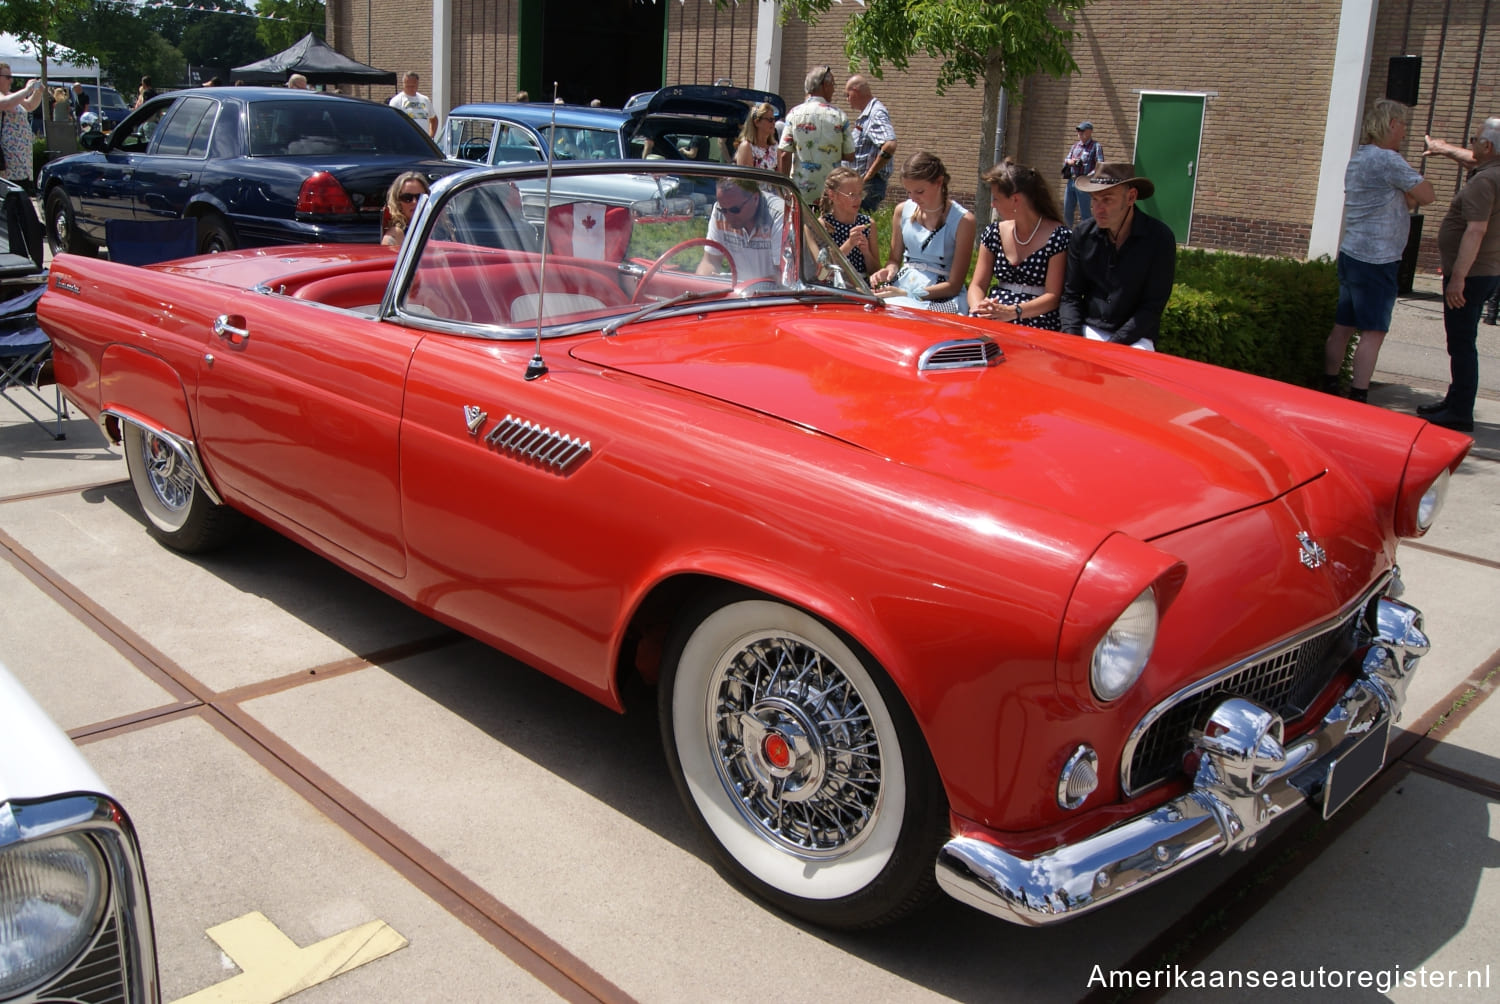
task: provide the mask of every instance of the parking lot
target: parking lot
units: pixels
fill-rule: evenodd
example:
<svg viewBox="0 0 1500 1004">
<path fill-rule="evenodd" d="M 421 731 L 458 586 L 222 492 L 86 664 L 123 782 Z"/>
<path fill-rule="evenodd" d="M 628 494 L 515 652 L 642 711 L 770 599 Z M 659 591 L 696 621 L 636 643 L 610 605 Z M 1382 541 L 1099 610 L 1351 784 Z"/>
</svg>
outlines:
<svg viewBox="0 0 1500 1004">
<path fill-rule="evenodd" d="M 0 407 L 0 658 L 75 739 L 130 812 L 141 835 L 154 908 L 163 999 L 274 1001 L 301 990 L 297 1001 L 520 1001 L 552 998 L 649 1001 L 1110 1000 L 1119 990 L 1100 975 L 1174 965 L 1197 971 L 1397 972 L 1392 999 L 1493 1000 L 1500 970 L 1500 703 L 1486 700 L 1500 666 L 1500 399 L 1480 400 L 1476 451 L 1461 469 L 1436 531 L 1400 552 L 1409 601 L 1425 611 L 1433 648 L 1413 683 L 1391 769 L 1327 825 L 1301 814 L 1250 855 L 1235 854 L 1058 928 L 1020 929 L 947 900 L 900 925 L 864 934 L 835 934 L 790 921 L 746 896 L 719 874 L 676 799 L 661 752 L 652 695 L 640 694 L 624 717 L 430 620 L 263 528 L 211 557 L 184 558 L 148 538 L 119 454 L 76 411 L 57 442 L 6 403 Z M 1387 374 L 1371 401 L 1395 408 L 1428 399 L 1424 377 Z M 1324 1000 L 1337 984 L 1274 991 L 1280 999 Z M 1197 999 L 1202 992 L 1159 984 L 1137 998 Z M 1452 970 L 1465 985 L 1438 989 L 1426 980 Z M 1224 1000 L 1265 997 L 1265 989 L 1225 990 Z M 1403 988 L 1400 974 L 1420 972 L 1424 984 Z"/>
</svg>

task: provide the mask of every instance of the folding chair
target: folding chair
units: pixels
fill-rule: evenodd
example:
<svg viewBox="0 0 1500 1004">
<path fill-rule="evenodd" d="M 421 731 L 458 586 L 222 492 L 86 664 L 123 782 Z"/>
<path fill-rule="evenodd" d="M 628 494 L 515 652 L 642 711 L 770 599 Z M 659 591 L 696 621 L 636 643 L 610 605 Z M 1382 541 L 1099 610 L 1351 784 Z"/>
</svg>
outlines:
<svg viewBox="0 0 1500 1004">
<path fill-rule="evenodd" d="M 3 219 L 0 223 L 0 283 L 8 287 L 17 283 L 28 285 L 35 283 L 43 269 L 44 254 L 42 225 L 29 198 L 22 188 L 0 178 L 0 197 L 3 201 Z"/>
<path fill-rule="evenodd" d="M 54 399 L 49 402 L 40 392 L 40 380 L 44 366 L 51 358 L 52 348 L 50 340 L 37 323 L 36 304 L 46 288 L 43 284 L 0 304 L 0 396 L 57 440 L 65 439 L 62 423 L 65 412 L 60 388 L 54 383 Z M 12 389 L 23 391 L 39 403 L 53 417 L 44 421 L 28 411 L 8 393 Z"/>
<path fill-rule="evenodd" d="M 147 265 L 197 255 L 197 221 L 191 218 L 154 220 L 106 220 L 105 243 L 110 261 L 133 265 Z"/>
</svg>

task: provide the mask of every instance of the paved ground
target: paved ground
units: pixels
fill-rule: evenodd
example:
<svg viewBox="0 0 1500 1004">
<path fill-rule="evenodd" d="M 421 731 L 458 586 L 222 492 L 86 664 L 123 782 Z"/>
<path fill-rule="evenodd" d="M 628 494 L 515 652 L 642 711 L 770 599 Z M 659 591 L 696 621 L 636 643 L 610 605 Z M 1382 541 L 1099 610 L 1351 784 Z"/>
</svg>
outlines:
<svg viewBox="0 0 1500 1004">
<path fill-rule="evenodd" d="M 1294 969 L 1325 985 L 1277 992 L 1277 999 L 1321 1001 L 1347 969 L 1422 982 L 1390 992 L 1394 1000 L 1494 1000 L 1489 987 L 1433 988 L 1434 970 L 1500 982 L 1500 702 L 1486 700 L 1500 665 L 1500 369 L 1494 328 L 1484 328 L 1486 389 L 1474 457 L 1463 465 L 1437 530 L 1400 551 L 1410 601 L 1424 609 L 1435 646 L 1414 682 L 1394 767 L 1329 825 L 1298 817 L 1252 855 L 1227 857 L 1060 929 L 1021 930 L 946 901 L 916 920 L 870 935 L 833 935 L 792 923 L 748 899 L 716 873 L 671 790 L 650 709 L 623 717 L 425 619 L 268 531 L 214 557 L 191 560 L 157 547 L 145 534 L 118 454 L 76 416 L 58 443 L 0 402 L 0 657 L 72 735 L 129 808 L 142 835 L 156 916 L 164 1000 L 180 1000 L 234 977 L 236 999 L 274 1001 L 309 966 L 295 950 L 353 930 L 379 957 L 299 994 L 297 1001 L 520 1001 L 552 998 L 655 1001 L 1106 1000 L 1117 994 L 1100 984 L 1111 970 L 1181 965 L 1184 975 Z M 1401 303 L 1372 402 L 1404 409 L 1442 389 L 1438 303 L 1418 295 Z M 1196 1000 L 1202 991 L 1157 989 L 1140 996 Z M 1249 1000 L 1267 991 L 1241 988 L 1222 997 Z"/>
</svg>

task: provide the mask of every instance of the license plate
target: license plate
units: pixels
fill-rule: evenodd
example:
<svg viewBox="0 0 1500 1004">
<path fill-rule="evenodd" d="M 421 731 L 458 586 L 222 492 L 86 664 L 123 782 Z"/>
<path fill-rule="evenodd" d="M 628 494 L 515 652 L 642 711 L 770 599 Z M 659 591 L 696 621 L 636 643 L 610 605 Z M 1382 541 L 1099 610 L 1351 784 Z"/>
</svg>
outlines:
<svg viewBox="0 0 1500 1004">
<path fill-rule="evenodd" d="M 1366 784 L 1379 773 L 1384 765 L 1392 720 L 1387 716 L 1379 725 L 1339 755 L 1329 767 L 1324 785 L 1323 816 L 1326 819 L 1332 816 Z"/>
</svg>

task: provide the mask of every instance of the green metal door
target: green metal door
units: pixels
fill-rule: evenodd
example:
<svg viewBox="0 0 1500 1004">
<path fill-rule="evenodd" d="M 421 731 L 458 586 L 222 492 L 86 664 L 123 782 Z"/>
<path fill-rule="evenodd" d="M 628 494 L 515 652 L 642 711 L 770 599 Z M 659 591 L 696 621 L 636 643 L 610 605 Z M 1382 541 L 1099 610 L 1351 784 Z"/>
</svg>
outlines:
<svg viewBox="0 0 1500 1004">
<path fill-rule="evenodd" d="M 1155 186 L 1153 197 L 1139 202 L 1144 211 L 1171 226 L 1178 243 L 1186 243 L 1189 239 L 1205 102 L 1203 94 L 1149 93 L 1141 93 L 1139 104 L 1139 120 L 1134 161 L 1137 175 L 1151 179 Z"/>
</svg>

